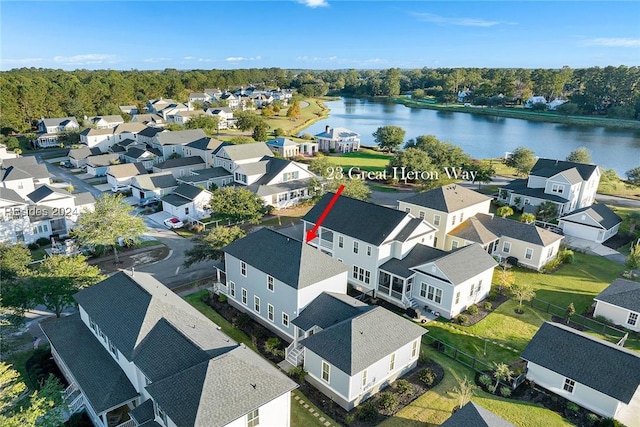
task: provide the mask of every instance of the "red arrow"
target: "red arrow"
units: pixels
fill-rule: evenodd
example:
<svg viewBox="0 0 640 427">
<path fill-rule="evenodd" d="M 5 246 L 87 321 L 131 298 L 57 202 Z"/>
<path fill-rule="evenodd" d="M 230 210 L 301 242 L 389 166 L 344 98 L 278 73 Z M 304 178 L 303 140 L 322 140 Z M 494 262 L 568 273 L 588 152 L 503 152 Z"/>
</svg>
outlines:
<svg viewBox="0 0 640 427">
<path fill-rule="evenodd" d="M 326 217 L 333 207 L 340 195 L 344 189 L 344 185 L 340 185 L 336 192 L 325 209 L 312 229 L 306 232 L 306 237 L 305 242 L 308 243 L 312 240 L 317 237 L 317 231 Z"/>
</svg>

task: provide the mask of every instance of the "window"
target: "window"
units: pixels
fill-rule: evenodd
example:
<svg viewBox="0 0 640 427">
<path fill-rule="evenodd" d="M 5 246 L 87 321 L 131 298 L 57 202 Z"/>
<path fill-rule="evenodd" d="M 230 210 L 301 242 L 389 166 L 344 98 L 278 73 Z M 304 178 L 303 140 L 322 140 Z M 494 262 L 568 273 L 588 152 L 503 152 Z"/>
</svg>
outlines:
<svg viewBox="0 0 640 427">
<path fill-rule="evenodd" d="M 232 281 L 230 281 L 229 284 L 229 289 L 231 297 L 234 297 L 234 299 L 236 294 L 235 289 L 235 283 Z"/>
<path fill-rule="evenodd" d="M 629 325 L 633 326 L 637 325 L 638 317 L 638 313 L 632 312 L 630 312 L 626 323 Z"/>
<path fill-rule="evenodd" d="M 429 285 L 428 288 L 427 295 L 427 299 L 431 300 L 439 304 L 441 303 L 442 299 L 442 289 Z"/>
<path fill-rule="evenodd" d="M 565 378 L 563 389 L 564 390 L 572 394 L 575 386 L 575 381 L 568 378 Z"/>
<path fill-rule="evenodd" d="M 396 354 L 394 353 L 392 353 L 390 358 L 389 367 L 389 372 L 393 371 L 395 368 L 395 364 Z"/>
<path fill-rule="evenodd" d="M 247 418 L 247 427 L 254 427 L 259 426 L 259 408 L 258 408 L 248 413 Z"/>
<path fill-rule="evenodd" d="M 557 193 L 562 194 L 564 191 L 564 186 L 559 184 L 552 184 L 552 189 L 550 190 L 554 193 Z"/>
<path fill-rule="evenodd" d="M 435 216 L 434 214 L 434 224 L 435 226 L 439 226 L 440 225 L 441 217 L 441 216 L 436 214 Z"/>
<path fill-rule="evenodd" d="M 359 243 L 356 241 L 354 241 L 353 244 L 353 252 L 356 254 L 358 254 L 359 248 Z"/>
<path fill-rule="evenodd" d="M 274 292 L 274 278 L 271 276 L 267 276 L 267 286 L 269 291 Z"/>
<path fill-rule="evenodd" d="M 338 246 L 339 248 L 343 248 L 344 246 L 344 238 L 343 236 L 339 236 L 338 239 Z"/>
<path fill-rule="evenodd" d="M 455 304 L 458 304 L 460 299 L 460 291 L 458 291 L 455 296 Z"/>
<path fill-rule="evenodd" d="M 245 277 L 247 277 L 247 266 L 245 262 L 241 262 L 241 275 Z"/>
<path fill-rule="evenodd" d="M 411 211 L 412 210 L 408 207 L 406 207 L 405 210 L 406 213 L 410 213 Z"/>
<path fill-rule="evenodd" d="M 283 312 L 282 315 L 282 322 L 283 326 L 287 327 L 288 329 L 289 325 L 289 317 L 287 313 Z"/>
<path fill-rule="evenodd" d="M 274 309 L 273 305 L 269 304 L 268 305 L 268 320 L 272 322 L 274 322 Z"/>
<path fill-rule="evenodd" d="M 189 215 L 189 208 L 187 207 L 185 207 L 185 215 Z"/>
<path fill-rule="evenodd" d="M 464 214 L 465 213 L 461 213 L 460 216 L 459 222 L 463 222 Z"/>
<path fill-rule="evenodd" d="M 365 387 L 367 383 L 367 379 L 368 373 L 366 369 L 365 369 L 362 374 L 362 388 L 364 388 Z"/>
<path fill-rule="evenodd" d="M 510 252 L 511 244 L 510 242 L 504 242 L 503 245 L 503 252 L 508 253 Z"/>
<path fill-rule="evenodd" d="M 413 358 L 417 356 L 418 345 L 418 341 L 417 340 L 412 343 L 411 358 Z"/>
<path fill-rule="evenodd" d="M 257 311 L 255 312 L 260 313 L 260 299 L 258 296 L 254 296 L 254 311 Z"/>
<path fill-rule="evenodd" d="M 530 260 L 532 259 L 533 253 L 533 249 L 531 248 L 526 248 L 525 253 L 525 259 Z"/>
<path fill-rule="evenodd" d="M 286 181 L 295 180 L 299 178 L 299 172 L 297 171 L 293 171 L 295 172 L 287 172 L 283 173 L 283 181 L 286 182 Z"/>
<path fill-rule="evenodd" d="M 451 225 L 455 225 L 456 221 L 456 218 L 453 214 L 452 218 Z"/>
<path fill-rule="evenodd" d="M 474 293 L 474 291 L 475 285 L 473 284 L 471 284 L 469 296 L 472 297 Z"/>
<path fill-rule="evenodd" d="M 458 247 L 458 241 L 454 240 L 452 240 L 451 247 L 453 249 L 459 248 Z"/>
<path fill-rule="evenodd" d="M 100 335 L 99 329 L 96 323 L 90 318 L 89 319 L 90 323 L 90 327 L 93 329 L 96 334 L 96 335 Z"/>
<path fill-rule="evenodd" d="M 419 217 L 420 219 L 424 219 L 425 217 L 425 213 L 424 211 L 420 211 L 419 213 Z"/>
<path fill-rule="evenodd" d="M 370 282 L 370 271 L 364 269 L 354 265 L 352 275 L 353 279 L 358 280 L 367 284 L 371 283 Z"/>
<path fill-rule="evenodd" d="M 367 248 L 367 256 L 371 256 L 372 252 L 372 247 L 368 245 Z"/>
<path fill-rule="evenodd" d="M 327 382 L 331 381 L 330 380 L 330 366 L 327 362 L 323 361 L 322 362 L 322 379 Z"/>
<path fill-rule="evenodd" d="M 426 297 L 427 291 L 427 284 L 423 282 L 421 282 L 420 291 L 420 296 L 424 298 Z"/>
<path fill-rule="evenodd" d="M 247 290 L 243 288 L 241 292 L 242 292 L 242 303 L 245 305 L 247 305 Z"/>
</svg>

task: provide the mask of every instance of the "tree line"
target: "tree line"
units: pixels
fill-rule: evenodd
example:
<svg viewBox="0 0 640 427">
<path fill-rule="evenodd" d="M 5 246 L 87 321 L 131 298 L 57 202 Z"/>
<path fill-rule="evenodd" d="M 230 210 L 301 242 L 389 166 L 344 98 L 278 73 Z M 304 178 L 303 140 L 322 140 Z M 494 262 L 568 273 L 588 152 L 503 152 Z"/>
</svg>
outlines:
<svg viewBox="0 0 640 427">
<path fill-rule="evenodd" d="M 57 69 L 21 68 L 0 73 L 0 126 L 6 131 L 28 131 L 40 117 L 50 117 L 119 114 L 118 105 L 139 105 L 150 99 L 165 97 L 181 102 L 186 101 L 189 93 L 211 88 L 235 90 L 240 87 L 252 85 L 258 88 L 293 88 L 303 96 L 322 96 L 328 94 L 360 96 L 394 96 L 411 92 L 416 97 L 432 97 L 440 102 L 455 102 L 460 91 L 470 91 L 469 101 L 521 104 L 532 95 L 541 95 L 549 99 L 560 97 L 570 100 L 570 105 L 563 108 L 572 114 L 604 114 L 619 118 L 640 119 L 640 67 L 611 66 L 573 69 L 566 67 L 559 69 L 467 68 L 359 70 L 288 70 L 277 68 L 225 70 L 180 70 L 146 71 L 84 70 L 66 71 Z"/>
</svg>

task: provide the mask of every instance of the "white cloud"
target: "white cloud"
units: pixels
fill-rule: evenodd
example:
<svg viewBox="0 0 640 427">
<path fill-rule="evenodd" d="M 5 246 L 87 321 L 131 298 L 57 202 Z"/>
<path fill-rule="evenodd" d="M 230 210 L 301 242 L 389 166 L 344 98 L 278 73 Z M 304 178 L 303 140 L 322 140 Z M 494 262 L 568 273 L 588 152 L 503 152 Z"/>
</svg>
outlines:
<svg viewBox="0 0 640 427">
<path fill-rule="evenodd" d="M 172 59 L 170 58 L 166 58 L 163 57 L 159 58 L 150 58 L 144 59 L 144 62 L 151 63 L 164 62 L 169 61 Z"/>
<path fill-rule="evenodd" d="M 192 56 L 186 56 L 182 59 L 187 60 L 191 60 L 196 59 Z"/>
<path fill-rule="evenodd" d="M 420 13 L 414 12 L 410 14 L 420 21 L 432 23 L 440 25 L 448 25 L 474 27 L 491 27 L 504 24 L 514 25 L 516 23 L 509 23 L 500 21 L 488 20 L 480 18 L 458 17 L 446 17 L 439 15 L 428 13 Z"/>
<path fill-rule="evenodd" d="M 330 6 L 326 0 L 298 0 L 298 3 L 305 5 L 311 8 L 326 7 Z"/>
<path fill-rule="evenodd" d="M 212 62 L 213 60 L 214 59 L 206 58 L 197 58 L 198 62 Z"/>
<path fill-rule="evenodd" d="M 616 47 L 633 48 L 640 47 L 640 39 L 626 38 L 595 38 L 593 39 L 588 39 L 581 42 L 582 45 L 587 46 L 593 46 Z"/>
<path fill-rule="evenodd" d="M 243 57 L 239 56 L 241 57 L 227 57 L 225 60 L 228 62 L 236 63 L 239 62 L 254 61 L 258 61 L 262 59 L 261 56 L 251 57 Z"/>
<path fill-rule="evenodd" d="M 116 55 L 110 54 L 79 54 L 81 55 L 65 56 L 57 56 L 53 57 L 53 62 L 60 63 L 70 65 L 88 65 L 93 64 L 112 63 L 116 61 Z"/>
</svg>

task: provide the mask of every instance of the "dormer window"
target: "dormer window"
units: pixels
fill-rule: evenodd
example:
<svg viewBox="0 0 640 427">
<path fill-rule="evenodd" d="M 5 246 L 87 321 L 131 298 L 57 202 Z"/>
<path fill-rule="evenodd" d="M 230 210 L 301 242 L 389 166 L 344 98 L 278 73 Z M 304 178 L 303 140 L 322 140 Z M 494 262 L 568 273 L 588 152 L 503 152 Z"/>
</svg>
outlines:
<svg viewBox="0 0 640 427">
<path fill-rule="evenodd" d="M 564 186 L 559 184 L 552 184 L 552 188 L 551 189 L 552 193 L 556 193 L 561 194 L 564 192 Z"/>
</svg>

